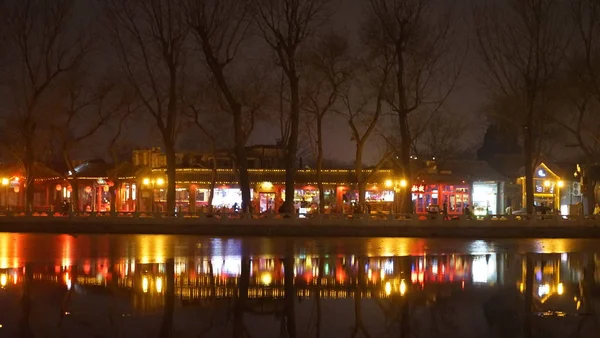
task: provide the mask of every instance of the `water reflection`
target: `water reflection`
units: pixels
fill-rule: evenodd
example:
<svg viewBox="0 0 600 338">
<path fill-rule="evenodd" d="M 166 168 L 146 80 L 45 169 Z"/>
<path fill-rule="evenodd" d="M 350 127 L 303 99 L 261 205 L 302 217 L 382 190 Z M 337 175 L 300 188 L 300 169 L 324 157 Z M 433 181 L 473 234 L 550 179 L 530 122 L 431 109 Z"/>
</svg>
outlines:
<svg viewBox="0 0 600 338">
<path fill-rule="evenodd" d="M 562 253 L 521 255 L 503 253 L 396 256 L 340 255 L 227 255 L 227 243 L 221 243 L 212 255 L 201 254 L 177 257 L 165 257 L 140 238 L 139 248 L 143 258 L 127 257 L 77 258 L 70 250 L 72 244 L 66 238 L 59 264 L 32 262 L 2 265 L 0 272 L 1 301 L 0 318 L 2 336 L 48 336 L 49 331 L 58 336 L 139 336 L 148 334 L 161 337 L 186 336 L 331 337 L 364 336 L 437 337 L 482 337 L 493 334 L 518 336 L 563 337 L 577 333 L 581 337 L 592 337 L 597 327 L 596 307 L 600 274 L 600 259 L 596 254 Z"/>
</svg>

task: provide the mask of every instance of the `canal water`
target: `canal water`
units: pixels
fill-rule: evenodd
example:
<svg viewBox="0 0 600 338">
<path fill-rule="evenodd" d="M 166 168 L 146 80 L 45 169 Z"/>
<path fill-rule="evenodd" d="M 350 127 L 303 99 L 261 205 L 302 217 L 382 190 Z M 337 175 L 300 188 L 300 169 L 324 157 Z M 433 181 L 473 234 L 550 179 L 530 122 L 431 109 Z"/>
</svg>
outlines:
<svg viewBox="0 0 600 338">
<path fill-rule="evenodd" d="M 402 337 L 440 338 L 445 337 L 598 337 L 600 330 L 600 241 L 555 239 L 505 240 L 486 241 L 397 238 L 341 238 L 321 239 L 299 238 L 220 238 L 177 236 L 115 236 L 107 235 L 87 236 L 12 234 L 0 233 L 0 337 Z"/>
</svg>

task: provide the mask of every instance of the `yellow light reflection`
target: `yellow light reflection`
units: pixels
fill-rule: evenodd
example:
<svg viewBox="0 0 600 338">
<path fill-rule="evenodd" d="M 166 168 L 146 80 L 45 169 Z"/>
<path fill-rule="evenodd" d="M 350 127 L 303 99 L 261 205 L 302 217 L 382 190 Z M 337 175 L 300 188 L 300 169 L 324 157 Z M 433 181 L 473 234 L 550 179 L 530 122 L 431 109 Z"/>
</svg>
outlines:
<svg viewBox="0 0 600 338">
<path fill-rule="evenodd" d="M 385 279 L 385 271 L 382 269 L 380 272 L 380 277 L 382 281 Z"/>
<path fill-rule="evenodd" d="M 261 275 L 261 282 L 262 284 L 267 286 L 271 284 L 272 282 L 272 277 L 271 273 L 267 272 L 266 272 Z"/>
<path fill-rule="evenodd" d="M 144 235 L 136 236 L 136 241 L 139 249 L 136 251 L 140 253 L 139 259 L 141 264 L 157 263 L 161 264 L 166 262 L 166 248 L 168 243 L 166 243 L 166 236 L 162 235 L 156 235 L 150 236 Z"/>
<path fill-rule="evenodd" d="M 156 282 L 156 289 L 157 293 L 161 293 L 162 291 L 163 286 L 163 282 L 161 277 L 157 277 Z"/>
<path fill-rule="evenodd" d="M 563 283 L 559 283 L 557 289 L 557 291 L 558 295 L 562 295 L 564 292 L 564 288 Z"/>
<path fill-rule="evenodd" d="M 148 291 L 149 282 L 147 277 L 145 275 L 142 280 L 142 291 L 145 293 L 149 292 Z"/>
<path fill-rule="evenodd" d="M 65 274 L 64 278 L 65 282 L 65 286 L 66 284 L 68 290 L 70 290 L 72 286 L 72 282 L 69 274 L 68 272 L 66 273 Z"/>
<path fill-rule="evenodd" d="M 370 269 L 368 269 L 368 279 L 372 279 L 372 270 Z"/>
<path fill-rule="evenodd" d="M 403 279 L 400 284 L 400 292 L 401 296 L 405 296 L 403 295 L 405 294 L 407 290 L 407 286 L 405 281 Z"/>
<path fill-rule="evenodd" d="M 9 244 L 10 245 L 9 239 L 9 235 L 7 234 L 1 234 L 0 237 L 0 268 L 3 269 L 7 269 L 8 267 Z"/>
<path fill-rule="evenodd" d="M 392 288 L 391 284 L 388 280 L 388 282 L 386 282 L 385 287 L 385 293 L 388 297 L 391 294 Z"/>
<path fill-rule="evenodd" d="M 7 284 L 8 279 L 6 274 L 1 274 L 0 277 L 0 285 L 1 287 L 5 287 Z"/>
<path fill-rule="evenodd" d="M 519 286 L 519 289 L 522 294 L 524 291 L 524 284 L 521 282 Z"/>
</svg>

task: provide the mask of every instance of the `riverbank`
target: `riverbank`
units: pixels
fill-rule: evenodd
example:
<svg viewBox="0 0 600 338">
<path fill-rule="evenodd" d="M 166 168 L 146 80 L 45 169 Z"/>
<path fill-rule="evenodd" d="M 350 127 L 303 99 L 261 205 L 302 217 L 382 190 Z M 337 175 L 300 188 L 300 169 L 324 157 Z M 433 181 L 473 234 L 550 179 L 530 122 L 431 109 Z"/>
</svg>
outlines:
<svg viewBox="0 0 600 338">
<path fill-rule="evenodd" d="M 73 218 L 22 216 L 24 217 L 0 217 L 0 232 L 28 233 L 75 234 L 145 234 L 190 235 L 235 237 L 244 236 L 267 237 L 381 237 L 457 238 L 470 239 L 516 238 L 600 238 L 600 221 L 567 221 L 563 222 L 547 221 L 421 221 L 415 222 L 409 221 L 349 220 L 269 219 L 198 219 L 176 218 L 82 218 Z"/>
</svg>

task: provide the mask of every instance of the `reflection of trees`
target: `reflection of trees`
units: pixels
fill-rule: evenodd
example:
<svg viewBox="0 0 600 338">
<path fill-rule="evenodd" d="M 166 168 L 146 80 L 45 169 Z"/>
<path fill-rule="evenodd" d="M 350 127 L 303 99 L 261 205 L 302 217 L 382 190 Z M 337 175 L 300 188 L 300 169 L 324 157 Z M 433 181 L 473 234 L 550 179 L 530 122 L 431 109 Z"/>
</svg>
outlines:
<svg viewBox="0 0 600 338">
<path fill-rule="evenodd" d="M 365 276 L 364 272 L 365 262 L 365 258 L 360 256 L 357 260 L 358 267 L 357 278 L 357 282 L 355 285 L 354 300 L 354 304 L 355 325 L 354 325 L 351 337 L 355 337 L 361 332 L 365 337 L 369 337 L 369 334 L 366 329 L 362 320 L 362 305 L 361 303 L 363 295 L 365 291 Z"/>
<path fill-rule="evenodd" d="M 296 294 L 294 284 L 294 256 L 289 255 L 284 258 L 284 285 L 285 289 L 284 298 L 284 323 L 286 330 L 282 330 L 282 335 L 287 332 L 287 336 L 290 338 L 296 338 L 296 326 L 295 309 L 294 302 Z"/>
<path fill-rule="evenodd" d="M 246 256 L 241 259 L 241 275 L 239 279 L 239 286 L 238 290 L 237 297 L 234 304 L 234 317 L 233 338 L 249 337 L 250 336 L 244 324 L 243 320 L 244 316 L 244 312 L 248 297 L 248 292 L 250 281 L 250 258 Z"/>
<path fill-rule="evenodd" d="M 308 336 L 312 336 L 313 330 L 316 338 L 320 338 L 321 334 L 322 304 L 321 305 L 322 295 L 322 281 L 324 269 L 324 259 L 319 258 L 318 263 L 316 277 L 316 285 L 317 287 L 315 293 L 314 291 L 315 299 L 311 312 L 309 325 L 308 332 Z"/>
<path fill-rule="evenodd" d="M 587 263 L 583 270 L 583 279 L 580 283 L 580 297 L 584 311 L 584 315 L 579 322 L 576 331 L 576 335 L 579 337 L 584 326 L 590 319 L 593 320 L 594 332 L 599 332 L 600 327 L 595 309 L 594 302 L 592 295 L 592 289 L 595 285 L 595 261 L 593 256 L 588 258 Z"/>
<path fill-rule="evenodd" d="M 22 316 L 21 321 L 19 325 L 20 335 L 23 338 L 34 337 L 33 333 L 31 330 L 30 320 L 31 316 L 31 304 L 32 302 L 31 297 L 33 277 L 33 267 L 31 263 L 26 264 L 25 273 L 23 284 L 23 292 L 21 301 L 22 309 Z"/>
<path fill-rule="evenodd" d="M 173 324 L 174 304 L 175 296 L 175 282 L 174 259 L 169 257 L 166 262 L 165 272 L 166 272 L 165 298 L 165 302 L 163 318 L 161 326 L 160 331 L 159 337 L 164 338 L 171 337 L 172 328 Z"/>
</svg>

